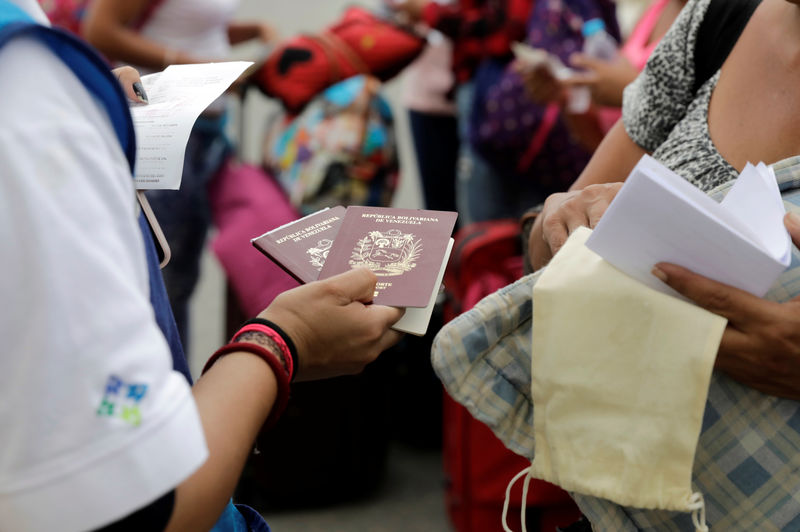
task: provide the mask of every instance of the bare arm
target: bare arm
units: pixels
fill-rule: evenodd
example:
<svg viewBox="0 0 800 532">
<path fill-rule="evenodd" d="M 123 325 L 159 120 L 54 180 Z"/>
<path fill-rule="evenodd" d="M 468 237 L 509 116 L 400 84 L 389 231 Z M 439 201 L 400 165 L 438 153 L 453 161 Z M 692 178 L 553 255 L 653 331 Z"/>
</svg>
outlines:
<svg viewBox="0 0 800 532">
<path fill-rule="evenodd" d="M 127 0 L 123 2 L 114 0 L 97 0 L 90 2 L 82 28 L 85 38 L 102 53 L 109 58 L 155 70 L 161 70 L 170 64 L 207 62 L 209 58 L 196 58 L 184 53 L 175 51 L 142 36 L 131 26 L 144 12 L 150 0 Z"/>
<path fill-rule="evenodd" d="M 562 113 L 562 117 L 563 121 L 569 130 L 572 137 L 578 141 L 589 153 L 594 153 L 605 137 L 605 133 L 600 124 L 597 112 L 596 107 L 590 106 L 586 113 L 574 113 L 566 112 Z"/>
<path fill-rule="evenodd" d="M 250 22 L 233 22 L 228 25 L 228 34 L 229 42 L 234 45 L 242 43 L 250 40 L 257 39 L 265 43 L 276 41 L 279 37 L 277 30 L 272 26 L 264 22 L 259 22 L 254 21 Z"/>
<path fill-rule="evenodd" d="M 200 415 L 210 456 L 203 465 L 177 488 L 174 509 L 166 531 L 209 530 L 218 519 L 232 494 L 259 430 L 268 416 L 276 398 L 277 386 L 275 375 L 267 364 L 256 356 L 246 352 L 229 354 L 221 358 L 194 386 L 193 393 Z"/>
<path fill-rule="evenodd" d="M 571 186 L 569 190 L 574 191 L 582 189 L 589 185 L 594 184 L 620 182 L 624 181 L 632 169 L 647 152 L 631 140 L 626 131 L 621 119 L 610 130 L 579 177 Z"/>
<path fill-rule="evenodd" d="M 209 449 L 209 457 L 205 464 L 177 488 L 174 510 L 166 531 L 207 530 L 213 526 L 230 498 L 254 441 L 275 402 L 277 391 L 277 380 L 269 365 L 253 354 L 243 352 L 230 354 L 221 358 L 199 380 L 193 390 Z M 378 305 L 364 304 L 371 300 L 376 280 L 375 275 L 366 270 L 354 270 L 327 280 L 308 284 L 280 295 L 260 316 L 278 324 L 295 342 L 299 357 L 298 380 L 304 380 L 356 373 L 403 336 L 388 328 L 402 316 L 403 310 Z"/>
<path fill-rule="evenodd" d="M 571 65 L 579 69 L 579 73 L 564 82 L 569 86 L 586 86 L 591 90 L 593 103 L 600 105 L 621 107 L 624 88 L 634 80 L 639 73 L 621 53 L 614 61 L 606 61 L 592 58 L 583 54 L 575 54 L 571 59 Z"/>
<path fill-rule="evenodd" d="M 534 269 L 544 266 L 567 239 L 572 230 L 579 226 L 583 225 L 593 228 L 601 216 L 627 176 L 639 160 L 646 152 L 631 140 L 620 119 L 612 128 L 604 139 L 580 176 L 573 184 L 568 192 L 553 194 L 546 200 L 542 213 L 536 218 L 529 237 L 529 258 Z"/>
</svg>

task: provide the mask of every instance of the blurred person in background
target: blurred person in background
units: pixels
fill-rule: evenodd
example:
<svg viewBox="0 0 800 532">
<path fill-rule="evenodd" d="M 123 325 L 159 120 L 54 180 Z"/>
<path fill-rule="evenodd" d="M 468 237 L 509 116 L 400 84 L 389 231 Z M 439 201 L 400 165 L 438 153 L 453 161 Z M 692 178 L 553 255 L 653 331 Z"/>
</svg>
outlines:
<svg viewBox="0 0 800 532">
<path fill-rule="evenodd" d="M 144 73 L 163 70 L 170 65 L 223 61 L 229 57 L 232 45 L 255 39 L 265 43 L 273 42 L 278 37 L 273 27 L 262 21 L 238 22 L 233 19 L 240 0 L 129 0 L 122 2 L 111 0 L 90 0 L 81 30 L 85 38 L 102 53 L 115 62 L 132 65 Z M 189 301 L 198 280 L 201 256 L 212 220 L 207 193 L 207 183 L 221 172 L 232 153 L 232 147 L 225 134 L 227 97 L 223 96 L 208 107 L 196 122 L 186 148 L 182 178 L 179 190 L 150 190 L 146 195 L 160 223 L 171 249 L 171 261 L 162 271 L 183 343 L 188 347 L 189 331 Z"/>
<path fill-rule="evenodd" d="M 452 42 L 438 31 L 432 30 L 428 37 L 428 43 L 421 56 L 404 70 L 402 103 L 408 109 L 411 132 L 424 199 L 425 209 L 456 211 L 456 167 L 459 148 L 458 127 L 454 97 L 455 77 L 452 68 Z"/>
<path fill-rule="evenodd" d="M 559 105 L 535 101 L 529 97 L 517 66 L 521 62 L 486 59 L 478 68 L 475 78 L 475 94 L 470 117 L 469 139 L 473 147 L 493 169 L 492 179 L 481 179 L 485 175 L 476 175 L 466 188 L 470 211 L 482 213 L 480 219 L 518 218 L 532 205 L 540 204 L 548 194 L 565 190 L 585 165 L 591 155 L 591 150 L 573 138 L 566 123 L 571 119 L 569 111 Z M 584 42 L 582 31 L 584 24 L 591 20 L 602 23 L 607 30 L 609 40 L 615 42 L 619 37 L 615 4 L 610 0 L 550 0 L 536 3 L 528 19 L 524 44 L 514 45 L 523 48 L 530 48 L 566 63 L 571 55 L 582 49 Z M 584 119 L 585 111 L 576 118 Z"/>
<path fill-rule="evenodd" d="M 610 60 L 592 57 L 579 52 L 572 55 L 569 65 L 578 71 L 573 76 L 562 80 L 556 79 L 550 71 L 542 66 L 527 68 L 522 61 L 514 64 L 522 76 L 529 94 L 534 101 L 545 104 L 556 103 L 562 108 L 566 107 L 570 87 L 589 87 L 591 96 L 591 105 L 583 117 L 578 118 L 567 111 L 565 121 L 574 137 L 588 149 L 594 151 L 604 136 L 621 116 L 622 94 L 624 88 L 636 78 L 654 49 L 671 25 L 685 4 L 687 0 L 653 0 L 639 19 L 614 59 Z"/>
<path fill-rule="evenodd" d="M 530 99 L 543 105 L 558 105 L 566 133 L 589 154 L 593 153 L 609 130 L 621 118 L 622 95 L 624 88 L 634 80 L 685 4 L 687 0 L 654 0 L 645 8 L 613 61 L 593 58 L 581 53 L 575 53 L 569 58 L 571 66 L 579 70 L 572 78 L 557 80 L 548 69 L 541 67 L 526 67 L 520 60 L 513 65 L 522 79 Z M 579 115 L 569 112 L 568 103 L 570 87 L 588 87 L 591 97 L 591 104 L 585 113 Z M 521 218 L 524 236 L 529 234 L 535 219 L 543 208 L 543 197 L 541 203 L 532 204 Z M 583 167 L 568 176 L 567 189 L 580 174 Z M 528 238 L 522 238 L 527 255 Z M 560 191 L 550 190 L 548 194 Z"/>
<path fill-rule="evenodd" d="M 461 0 L 457 1 L 435 0 L 388 0 L 389 6 L 412 22 L 420 23 L 445 35 L 452 43 L 452 68 L 456 84 L 454 92 L 457 117 L 459 152 L 456 173 L 456 203 L 459 214 L 459 222 L 462 226 L 485 218 L 484 214 L 475 209 L 481 207 L 468 202 L 468 190 L 476 184 L 494 180 L 494 174 L 490 166 L 471 147 L 469 140 L 469 119 L 473 104 L 475 71 L 485 58 L 492 57 L 510 61 L 511 56 L 510 43 L 524 38 L 526 25 L 533 2 L 529 0 Z M 493 202 L 491 198 L 486 198 L 487 203 Z"/>
</svg>

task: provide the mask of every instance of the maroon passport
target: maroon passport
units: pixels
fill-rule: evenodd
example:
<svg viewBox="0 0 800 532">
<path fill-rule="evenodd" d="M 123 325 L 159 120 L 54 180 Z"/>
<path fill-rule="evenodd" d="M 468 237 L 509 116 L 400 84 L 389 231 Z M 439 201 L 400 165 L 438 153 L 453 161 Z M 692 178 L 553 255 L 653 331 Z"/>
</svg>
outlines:
<svg viewBox="0 0 800 532">
<path fill-rule="evenodd" d="M 252 240 L 253 245 L 293 277 L 302 283 L 316 281 L 345 216 L 345 207 L 338 206 L 333 208 L 321 210 L 272 230 Z"/>
<path fill-rule="evenodd" d="M 401 307 L 426 307 L 434 290 L 439 289 L 435 285 L 457 217 L 456 212 L 392 208 L 349 206 L 347 211 L 319 276 L 320 280 L 359 267 L 367 267 L 379 277 L 373 301 L 377 304 Z"/>
</svg>

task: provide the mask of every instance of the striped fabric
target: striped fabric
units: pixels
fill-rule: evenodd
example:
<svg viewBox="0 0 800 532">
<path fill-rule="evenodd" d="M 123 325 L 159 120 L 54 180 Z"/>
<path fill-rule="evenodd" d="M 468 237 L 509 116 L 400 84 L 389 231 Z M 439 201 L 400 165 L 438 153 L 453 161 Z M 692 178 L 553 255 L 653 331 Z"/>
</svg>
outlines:
<svg viewBox="0 0 800 532">
<path fill-rule="evenodd" d="M 704 495 L 707 508 L 707 520 L 713 531 L 800 531 L 800 402 L 772 397 L 742 385 L 718 372 L 713 373 L 693 471 L 692 488 Z M 487 424 L 509 449 L 531 459 L 534 454 L 533 425 L 534 407 L 531 400 L 530 349 L 531 342 L 532 288 L 540 273 L 534 273 L 485 298 L 471 310 L 446 325 L 436 337 L 432 351 L 434 368 L 451 396 L 466 407 L 479 420 Z M 593 524 L 593 530 L 618 532 L 643 530 L 676 531 L 693 531 L 690 514 L 625 508 L 606 500 L 573 494 L 577 503 Z M 800 214 L 800 156 L 773 165 L 787 209 Z M 800 294 L 800 252 L 794 247 L 792 262 L 765 297 L 770 300 L 785 301 Z M 716 200 L 721 199 L 733 183 L 728 183 L 709 192 Z"/>
</svg>

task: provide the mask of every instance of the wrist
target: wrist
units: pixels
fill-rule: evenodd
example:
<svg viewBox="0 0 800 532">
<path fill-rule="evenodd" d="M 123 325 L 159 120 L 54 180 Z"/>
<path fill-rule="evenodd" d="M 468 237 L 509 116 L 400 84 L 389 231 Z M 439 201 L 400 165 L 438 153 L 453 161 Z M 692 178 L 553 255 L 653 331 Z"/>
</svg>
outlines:
<svg viewBox="0 0 800 532">
<path fill-rule="evenodd" d="M 299 360 L 298 351 L 295 342 L 280 326 L 273 322 L 263 318 L 257 317 L 248 320 L 244 322 L 238 332 L 233 335 L 234 340 L 244 332 L 257 330 L 266 333 L 276 345 L 286 359 L 286 365 L 289 370 L 290 380 L 294 380 L 299 369 Z"/>
<path fill-rule="evenodd" d="M 256 318 L 245 323 L 233 336 L 231 342 L 217 350 L 209 359 L 202 371 L 204 375 L 220 358 L 233 353 L 248 353 L 260 357 L 271 369 L 274 374 L 277 385 L 277 395 L 269 415 L 261 430 L 268 429 L 275 425 L 280 417 L 287 407 L 290 395 L 291 381 L 295 373 L 297 357 L 296 350 L 293 342 L 280 327 L 266 320 Z"/>
<path fill-rule="evenodd" d="M 266 349 L 276 357 L 277 357 L 288 379 L 292 381 L 295 371 L 294 362 L 289 349 L 285 342 L 276 331 L 266 326 L 261 324 L 249 324 L 242 327 L 233 337 L 232 342 L 240 343 L 242 342 L 255 344 Z"/>
<path fill-rule="evenodd" d="M 287 407 L 290 396 L 290 381 L 285 369 L 281 363 L 278 356 L 271 351 L 258 344 L 250 342 L 231 342 L 220 348 L 210 357 L 202 371 L 202 375 L 207 373 L 218 360 L 230 354 L 249 354 L 258 356 L 270 367 L 274 375 L 277 386 L 276 397 L 269 414 L 261 430 L 269 429 L 274 426 Z"/>
<path fill-rule="evenodd" d="M 534 223 L 541 213 L 543 209 L 544 203 L 541 203 L 531 208 L 522 215 L 519 221 L 520 227 L 523 256 L 523 270 L 525 274 L 533 273 L 534 269 L 530 255 L 530 238 L 533 228 Z"/>
<path fill-rule="evenodd" d="M 544 208 L 544 202 L 542 202 L 528 209 L 519 219 L 520 227 L 524 237 L 529 236 L 532 226 L 536 219 L 542 212 Z"/>
</svg>

